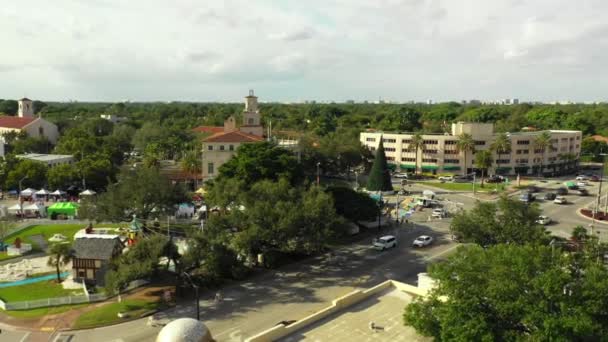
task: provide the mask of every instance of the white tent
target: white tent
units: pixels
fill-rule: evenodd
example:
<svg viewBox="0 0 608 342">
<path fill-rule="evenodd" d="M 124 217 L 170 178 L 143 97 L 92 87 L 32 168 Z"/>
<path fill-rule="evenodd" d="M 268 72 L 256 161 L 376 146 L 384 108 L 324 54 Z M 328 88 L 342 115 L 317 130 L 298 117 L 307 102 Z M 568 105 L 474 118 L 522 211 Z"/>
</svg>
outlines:
<svg viewBox="0 0 608 342">
<path fill-rule="evenodd" d="M 23 196 L 28 197 L 33 195 L 36 191 L 37 190 L 30 188 L 24 189 L 26 190 L 21 191 L 20 196 Z"/>
<path fill-rule="evenodd" d="M 62 191 L 58 189 L 53 192 L 49 194 L 51 195 L 56 196 L 61 196 L 66 194 L 66 192 L 64 191 Z"/>
<path fill-rule="evenodd" d="M 88 196 L 95 195 L 96 193 L 95 191 L 87 189 L 87 190 L 84 191 L 79 194 L 81 196 Z"/>
<path fill-rule="evenodd" d="M 186 216 L 190 216 L 194 215 L 195 211 L 195 209 L 193 205 L 185 203 L 183 203 L 179 205 L 177 210 L 175 216 L 180 217 Z"/>
<path fill-rule="evenodd" d="M 434 192 L 430 190 L 424 190 L 423 193 L 423 197 L 427 198 L 428 199 L 434 199 L 435 195 L 436 195 L 435 192 Z"/>
<path fill-rule="evenodd" d="M 35 192 L 35 195 L 38 196 L 46 196 L 50 194 L 50 192 L 49 192 L 43 188 L 43 189 L 40 190 Z"/>
<path fill-rule="evenodd" d="M 23 210 L 34 211 L 38 211 L 42 213 L 44 211 L 45 207 L 44 205 L 36 203 L 33 203 L 25 206 L 23 206 Z"/>
<path fill-rule="evenodd" d="M 17 212 L 21 210 L 21 206 L 20 204 L 16 204 L 8 208 L 8 211 L 12 213 Z"/>
</svg>

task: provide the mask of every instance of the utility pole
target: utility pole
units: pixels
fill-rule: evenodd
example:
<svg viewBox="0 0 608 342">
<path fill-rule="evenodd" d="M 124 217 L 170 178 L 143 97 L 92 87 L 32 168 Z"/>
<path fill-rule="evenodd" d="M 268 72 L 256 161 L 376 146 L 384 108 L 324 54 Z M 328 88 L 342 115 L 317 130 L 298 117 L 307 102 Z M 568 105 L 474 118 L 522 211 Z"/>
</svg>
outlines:
<svg viewBox="0 0 608 342">
<path fill-rule="evenodd" d="M 473 196 L 475 196 L 476 192 L 475 184 L 476 180 L 476 173 L 474 173 L 473 176 Z"/>
<path fill-rule="evenodd" d="M 321 185 L 320 184 L 320 164 L 322 163 L 318 162 L 317 163 L 317 186 Z"/>
</svg>

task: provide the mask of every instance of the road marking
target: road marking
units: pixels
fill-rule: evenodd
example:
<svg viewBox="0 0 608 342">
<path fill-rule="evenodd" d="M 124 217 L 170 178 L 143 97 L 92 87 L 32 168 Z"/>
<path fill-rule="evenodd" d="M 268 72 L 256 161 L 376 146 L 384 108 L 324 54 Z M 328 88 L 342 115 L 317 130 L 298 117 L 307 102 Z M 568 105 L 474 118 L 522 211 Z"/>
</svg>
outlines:
<svg viewBox="0 0 608 342">
<path fill-rule="evenodd" d="M 425 260 L 431 260 L 436 258 L 447 253 L 460 246 L 461 245 L 457 244 L 453 246 L 436 254 L 429 256 L 425 257 Z"/>
<path fill-rule="evenodd" d="M 23 338 L 19 341 L 21 342 L 25 342 L 30 335 L 32 333 L 28 332 L 22 337 Z"/>
<path fill-rule="evenodd" d="M 53 327 L 42 327 L 41 326 L 40 331 L 46 332 L 50 332 L 55 330 L 55 328 Z"/>
<path fill-rule="evenodd" d="M 240 332 L 240 329 L 237 328 L 240 326 L 237 326 L 216 334 L 214 332 L 213 336 L 217 338 L 219 336 L 229 333 Z"/>
</svg>

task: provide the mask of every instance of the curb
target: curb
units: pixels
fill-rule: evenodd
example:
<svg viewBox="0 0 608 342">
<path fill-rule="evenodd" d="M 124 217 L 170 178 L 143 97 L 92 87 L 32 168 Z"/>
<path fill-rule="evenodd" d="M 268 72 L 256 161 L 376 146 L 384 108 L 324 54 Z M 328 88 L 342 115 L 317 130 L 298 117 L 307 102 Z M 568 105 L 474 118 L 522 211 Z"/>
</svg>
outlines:
<svg viewBox="0 0 608 342">
<path fill-rule="evenodd" d="M 577 215 L 581 217 L 590 221 L 593 221 L 593 218 L 591 218 L 585 215 L 580 211 L 585 208 L 580 208 L 576 210 Z M 608 222 L 601 221 L 599 220 L 595 220 L 595 223 L 600 223 L 600 224 L 608 226 Z"/>
</svg>

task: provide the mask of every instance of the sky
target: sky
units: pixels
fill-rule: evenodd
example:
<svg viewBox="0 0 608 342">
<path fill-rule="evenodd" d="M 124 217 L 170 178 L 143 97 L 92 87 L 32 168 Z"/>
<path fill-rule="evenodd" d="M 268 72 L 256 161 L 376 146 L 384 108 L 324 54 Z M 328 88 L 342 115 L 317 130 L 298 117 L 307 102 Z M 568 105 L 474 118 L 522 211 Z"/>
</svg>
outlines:
<svg viewBox="0 0 608 342">
<path fill-rule="evenodd" d="M 438 101 L 471 99 L 494 100 L 509 98 L 544 101 L 600 101 L 608 98 L 608 0 L 230 0 L 212 1 L 190 0 L 20 0 L 3 2 L 0 11 L 0 98 L 30 98 L 51 101 L 239 101 L 253 88 L 262 101 L 343 101 L 347 100 Z"/>
</svg>

